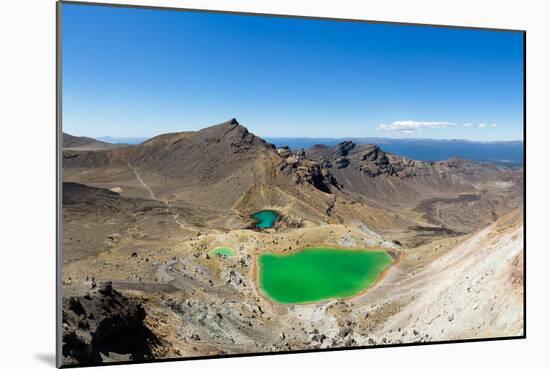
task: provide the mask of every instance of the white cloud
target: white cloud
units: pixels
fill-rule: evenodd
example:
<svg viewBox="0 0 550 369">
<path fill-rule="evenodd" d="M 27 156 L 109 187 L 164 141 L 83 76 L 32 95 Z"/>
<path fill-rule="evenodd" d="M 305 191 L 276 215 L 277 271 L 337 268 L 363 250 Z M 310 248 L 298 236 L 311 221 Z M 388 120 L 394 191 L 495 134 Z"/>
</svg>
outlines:
<svg viewBox="0 0 550 369">
<path fill-rule="evenodd" d="M 390 124 L 379 124 L 376 130 L 381 131 L 385 131 L 407 133 L 413 133 L 421 130 L 425 128 L 442 128 L 451 127 L 456 125 L 455 123 L 445 122 L 431 122 L 409 121 L 396 121 Z"/>
<path fill-rule="evenodd" d="M 481 123 L 476 126 L 479 128 L 496 128 L 497 126 L 497 124 L 493 123 L 494 124 Z"/>
<path fill-rule="evenodd" d="M 449 122 L 427 121 L 414 121 L 410 120 L 408 121 L 396 121 L 389 124 L 380 124 L 376 127 L 376 131 L 392 132 L 397 134 L 410 135 L 421 131 L 425 129 L 437 129 L 453 127 L 462 127 L 467 128 L 471 127 L 484 128 L 496 128 L 497 124 L 480 123 L 476 124 L 472 123 L 463 123 L 461 124 Z"/>
</svg>

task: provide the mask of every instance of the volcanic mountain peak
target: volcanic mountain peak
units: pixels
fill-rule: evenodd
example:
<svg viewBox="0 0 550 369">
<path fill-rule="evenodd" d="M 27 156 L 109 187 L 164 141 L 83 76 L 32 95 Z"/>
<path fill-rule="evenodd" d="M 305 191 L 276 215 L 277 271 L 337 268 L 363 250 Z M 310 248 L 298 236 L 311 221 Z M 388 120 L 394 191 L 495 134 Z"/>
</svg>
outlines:
<svg viewBox="0 0 550 369">
<path fill-rule="evenodd" d="M 256 166 L 263 154 L 276 156 L 275 147 L 251 133 L 235 119 L 231 120 L 196 131 L 181 132 L 159 135 L 136 147 L 129 152 L 128 163 L 133 166 L 138 167 L 170 177 L 184 177 L 202 183 L 216 183 L 221 180 L 237 175 L 243 168 Z"/>
<path fill-rule="evenodd" d="M 141 145 L 145 147 L 155 147 L 158 149 L 168 148 L 174 150 L 180 147 L 185 147 L 189 146 L 196 148 L 217 145 L 228 146 L 238 149 L 246 150 L 253 147 L 262 148 L 275 148 L 262 139 L 252 134 L 234 118 L 225 122 L 215 125 L 207 127 L 197 131 L 193 131 L 169 133 L 156 136 Z"/>
<path fill-rule="evenodd" d="M 257 136 L 249 132 L 247 128 L 239 123 L 235 118 L 233 118 L 223 123 L 205 128 L 197 132 L 206 142 L 213 138 L 230 142 L 232 146 L 238 147 L 249 146 L 259 146 L 274 149 L 275 147 Z"/>
<path fill-rule="evenodd" d="M 245 127 L 241 126 L 237 119 L 235 118 L 234 118 L 229 119 L 229 120 L 219 124 L 207 127 L 202 130 L 205 130 L 210 129 L 216 127 L 221 127 L 225 126 L 230 127 L 235 127 L 240 126 L 246 129 Z"/>
<path fill-rule="evenodd" d="M 239 129 L 237 130 L 249 132 L 244 126 L 243 126 L 234 118 L 230 119 L 230 120 L 201 129 L 196 133 L 200 133 L 199 132 L 212 134 L 213 133 L 218 133 L 223 134 L 229 132 L 234 129 Z"/>
</svg>

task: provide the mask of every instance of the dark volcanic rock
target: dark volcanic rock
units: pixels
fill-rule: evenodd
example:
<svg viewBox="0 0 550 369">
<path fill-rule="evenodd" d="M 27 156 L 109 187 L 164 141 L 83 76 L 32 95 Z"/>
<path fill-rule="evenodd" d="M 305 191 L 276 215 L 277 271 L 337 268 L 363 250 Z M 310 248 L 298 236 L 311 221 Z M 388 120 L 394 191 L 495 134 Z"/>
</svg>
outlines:
<svg viewBox="0 0 550 369">
<path fill-rule="evenodd" d="M 329 177 L 326 177 L 320 167 L 317 163 L 313 163 L 309 165 L 299 167 L 297 173 L 300 179 L 299 182 L 303 181 L 308 183 L 312 185 L 316 188 L 324 192 L 329 193 L 331 192 L 330 188 L 331 182 Z"/>
<path fill-rule="evenodd" d="M 332 159 L 335 160 L 343 156 L 347 156 L 356 146 L 352 141 L 343 141 L 335 146 L 334 151 L 333 149 Z"/>
<path fill-rule="evenodd" d="M 388 156 L 376 145 L 371 144 L 367 145 L 357 145 L 351 141 L 344 141 L 333 147 L 329 147 L 324 145 L 315 145 L 308 150 L 306 156 L 311 159 L 322 163 L 323 168 L 333 168 L 337 170 L 344 169 L 351 166 L 366 175 L 372 177 L 384 174 L 391 176 L 397 175 L 399 169 L 392 164 Z"/>
<path fill-rule="evenodd" d="M 64 365 L 77 364 L 89 365 L 103 363 L 110 359 L 140 361 L 138 360 L 154 359 L 154 349 L 159 345 L 160 341 L 144 322 L 146 313 L 140 302 L 136 299 L 125 296 L 113 289 L 109 282 L 99 289 L 85 296 L 63 298 L 63 344 L 62 349 Z"/>
<path fill-rule="evenodd" d="M 396 175 L 397 171 L 390 162 L 385 152 L 380 149 L 377 145 L 365 145 L 359 153 L 360 159 L 357 165 L 358 169 L 365 174 L 369 176 L 377 176 L 382 174 L 391 175 L 389 176 Z"/>
<path fill-rule="evenodd" d="M 340 169 L 344 168 L 348 166 L 350 162 L 348 158 L 346 157 L 340 157 L 334 160 L 334 165 L 336 169 Z M 329 166 L 332 167 L 332 166 L 333 165 Z"/>
<path fill-rule="evenodd" d="M 302 159 L 300 156 L 290 156 L 281 165 L 280 170 L 287 175 L 292 176 L 294 184 L 309 184 L 321 191 L 327 193 L 332 193 L 332 188 L 339 188 L 337 181 L 327 169 L 323 169 L 320 164 L 314 161 Z"/>
</svg>

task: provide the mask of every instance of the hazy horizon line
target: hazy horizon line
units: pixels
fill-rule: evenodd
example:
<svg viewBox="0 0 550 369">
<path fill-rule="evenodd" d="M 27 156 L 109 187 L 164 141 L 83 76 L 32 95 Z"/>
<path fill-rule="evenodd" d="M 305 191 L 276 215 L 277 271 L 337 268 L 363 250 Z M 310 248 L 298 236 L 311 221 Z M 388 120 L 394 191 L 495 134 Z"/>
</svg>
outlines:
<svg viewBox="0 0 550 369">
<path fill-rule="evenodd" d="M 463 138 L 440 138 L 418 137 L 396 137 L 374 136 L 352 136 L 330 137 L 288 136 L 267 136 L 255 135 L 265 140 L 273 139 L 278 140 L 282 140 L 286 139 L 291 140 L 343 140 L 341 141 L 357 139 L 390 140 L 413 141 L 425 140 L 428 141 L 459 141 L 475 143 L 524 143 L 524 138 L 517 139 L 501 140 L 475 140 Z M 140 139 L 147 140 L 164 134 L 175 133 L 175 132 L 160 133 L 149 136 L 123 136 L 101 135 L 95 135 L 91 136 L 74 134 L 64 131 L 62 132 L 78 137 L 89 137 L 97 140 L 106 139 L 129 139 L 136 140 Z"/>
<path fill-rule="evenodd" d="M 338 140 L 361 139 L 374 139 L 397 140 L 421 140 L 444 141 L 462 141 L 478 143 L 515 142 L 524 142 L 524 139 L 497 140 L 486 141 L 482 140 L 475 140 L 463 138 L 440 138 L 418 137 L 396 137 L 374 136 L 354 136 L 332 137 L 311 137 L 301 136 L 297 137 L 283 136 L 278 137 L 276 136 L 258 136 L 267 139 L 297 139 L 320 140 Z"/>
</svg>

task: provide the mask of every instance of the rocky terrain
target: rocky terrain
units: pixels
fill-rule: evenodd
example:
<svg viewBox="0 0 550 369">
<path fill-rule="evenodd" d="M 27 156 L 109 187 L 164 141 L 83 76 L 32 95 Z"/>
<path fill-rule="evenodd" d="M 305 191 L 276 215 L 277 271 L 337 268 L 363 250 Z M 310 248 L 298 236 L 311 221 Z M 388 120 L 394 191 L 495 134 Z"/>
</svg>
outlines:
<svg viewBox="0 0 550 369">
<path fill-rule="evenodd" d="M 150 330 L 145 321 L 146 315 L 145 309 L 139 299 L 123 295 L 112 289 L 111 282 L 82 296 L 63 298 L 63 327 L 64 331 L 62 352 L 65 364 L 91 364 L 99 362 L 134 361 L 141 361 L 154 358 L 166 350 L 166 344 Z"/>
<path fill-rule="evenodd" d="M 523 170 L 457 159 L 433 162 L 413 160 L 387 153 L 375 145 L 356 144 L 348 140 L 335 146 L 315 145 L 306 151 L 272 146 L 233 120 L 197 131 L 160 135 L 138 145 L 85 150 L 69 141 L 63 151 L 63 241 L 64 354 L 67 364 L 310 349 L 523 335 Z M 380 248 L 390 251 L 397 261 L 377 285 L 352 298 L 331 300 L 310 304 L 278 304 L 264 295 L 258 285 L 256 259 L 261 252 L 295 250 L 313 245 L 324 245 L 343 248 Z M 272 229 L 256 229 L 250 214 L 263 209 L 274 209 L 281 217 Z M 209 255 L 213 247 L 233 247 L 236 256 Z M 119 335 L 131 335 L 137 341 L 123 347 L 117 345 Z M 111 330 L 105 331 L 103 321 L 111 322 Z"/>
</svg>

